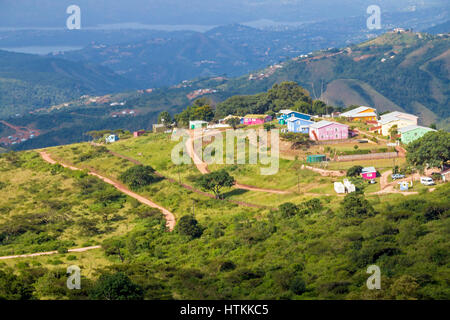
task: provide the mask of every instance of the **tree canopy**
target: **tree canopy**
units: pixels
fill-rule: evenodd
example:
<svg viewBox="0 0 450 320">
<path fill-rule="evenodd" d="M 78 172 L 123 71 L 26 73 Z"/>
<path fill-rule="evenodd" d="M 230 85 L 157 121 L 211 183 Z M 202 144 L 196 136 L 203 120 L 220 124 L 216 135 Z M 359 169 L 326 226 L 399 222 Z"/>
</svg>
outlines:
<svg viewBox="0 0 450 320">
<path fill-rule="evenodd" d="M 146 186 L 158 181 L 159 179 L 155 174 L 155 170 L 149 166 L 138 165 L 130 168 L 120 175 L 119 179 L 125 183 L 126 183 L 133 189 L 135 189 Z"/>
<path fill-rule="evenodd" d="M 199 187 L 206 191 L 212 191 L 217 199 L 220 195 L 220 191 L 225 187 L 231 187 L 235 184 L 235 179 L 231 176 L 230 176 L 228 172 L 224 170 L 219 170 L 221 171 L 217 171 L 207 174 L 203 175 L 196 181 Z"/>
<path fill-rule="evenodd" d="M 450 160 L 450 133 L 445 131 L 437 131 L 435 132 L 429 132 L 419 139 L 410 143 L 407 147 L 407 160 L 409 164 L 418 167 L 442 167 L 444 163 Z"/>
</svg>

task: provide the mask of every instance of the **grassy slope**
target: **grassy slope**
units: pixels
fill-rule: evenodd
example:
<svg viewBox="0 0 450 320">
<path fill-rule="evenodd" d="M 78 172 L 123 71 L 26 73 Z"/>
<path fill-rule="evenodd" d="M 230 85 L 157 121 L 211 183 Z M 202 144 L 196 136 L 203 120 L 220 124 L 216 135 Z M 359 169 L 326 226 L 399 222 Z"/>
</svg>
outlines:
<svg viewBox="0 0 450 320">
<path fill-rule="evenodd" d="M 147 228 L 141 223 L 137 223 L 132 231 L 123 228 L 117 238 L 123 240 L 122 255 L 126 258 L 123 264 L 115 254 L 107 256 L 95 252 L 76 255 L 91 278 L 97 277 L 91 270 L 109 265 L 115 270 L 123 270 L 136 282 L 147 285 L 148 274 L 165 293 L 155 292 L 155 283 L 146 289 L 147 296 L 155 298 L 168 297 L 187 299 L 304 299 L 327 298 L 334 299 L 425 298 L 444 299 L 449 297 L 447 282 L 448 274 L 448 213 L 437 220 L 423 220 L 425 209 L 431 206 L 448 206 L 447 197 L 450 185 L 439 186 L 435 193 L 426 193 L 406 199 L 402 195 L 370 196 L 369 200 L 378 212 L 377 216 L 358 219 L 343 218 L 340 208 L 341 197 L 321 197 L 322 210 L 285 219 L 277 213 L 262 209 L 249 209 L 193 194 L 176 185 L 161 181 L 138 192 L 168 207 L 179 216 L 190 213 L 192 199 L 197 199 L 195 215 L 205 229 L 202 238 L 190 241 L 175 233 L 171 234 Z M 79 144 L 54 148 L 47 150 L 55 157 L 82 167 L 95 169 L 114 178 L 132 164 L 127 161 L 104 153 L 98 153 L 88 144 Z M 142 161 L 176 177 L 176 170 L 169 168 L 167 154 L 170 148 L 164 135 L 151 136 L 125 141 L 110 147 L 123 152 L 143 153 Z M 365 289 L 366 269 L 369 264 L 377 264 L 382 270 L 383 290 L 375 292 Z M 300 202 L 306 199 L 297 195 L 267 196 L 248 193 L 247 198 L 256 201 L 266 198 L 274 204 L 289 200 Z M 67 260 L 63 257 L 19 259 L 6 263 L 18 269 L 21 262 L 52 264 L 54 259 Z M 293 285 L 300 278 L 307 288 L 298 292 Z M 236 267 L 221 271 L 221 264 L 230 260 Z M 54 187 L 40 175 L 35 178 L 50 189 Z M 183 176 L 187 178 L 193 169 L 187 166 L 182 169 Z M 405 290 L 402 284 L 406 282 L 414 284 L 410 290 Z M 59 297 L 55 292 L 47 298 Z M 405 275 L 412 276 L 413 280 L 405 279 Z M 67 179 L 60 183 L 69 183 Z"/>
</svg>

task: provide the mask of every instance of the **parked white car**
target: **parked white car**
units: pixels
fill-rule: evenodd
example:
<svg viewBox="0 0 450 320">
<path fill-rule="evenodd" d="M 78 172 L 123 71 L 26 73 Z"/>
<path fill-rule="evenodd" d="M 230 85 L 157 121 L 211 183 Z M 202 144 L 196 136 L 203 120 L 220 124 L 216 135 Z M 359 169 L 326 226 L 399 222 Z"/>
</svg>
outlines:
<svg viewBox="0 0 450 320">
<path fill-rule="evenodd" d="M 421 177 L 420 181 L 421 183 L 422 184 L 428 186 L 433 185 L 435 184 L 432 178 L 426 177 Z"/>
</svg>

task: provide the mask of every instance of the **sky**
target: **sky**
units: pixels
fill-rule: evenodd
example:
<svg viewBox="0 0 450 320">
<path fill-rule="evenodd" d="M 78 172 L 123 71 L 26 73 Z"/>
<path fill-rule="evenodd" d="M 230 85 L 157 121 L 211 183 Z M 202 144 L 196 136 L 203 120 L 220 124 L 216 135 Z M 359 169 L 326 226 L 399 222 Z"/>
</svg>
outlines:
<svg viewBox="0 0 450 320">
<path fill-rule="evenodd" d="M 368 5 L 378 4 L 385 11 L 412 10 L 415 5 L 416 9 L 437 4 L 446 4 L 449 0 L 283 0 L 0 0 L 0 27 L 24 28 L 35 27 L 43 28 L 48 27 L 53 28 L 64 27 L 67 17 L 66 8 L 70 5 L 78 5 L 81 9 L 83 27 L 93 27 L 106 24 L 137 23 L 152 25 L 222 25 L 234 23 L 241 23 L 265 19 L 283 22 L 306 22 L 350 16 L 365 15 Z"/>
</svg>

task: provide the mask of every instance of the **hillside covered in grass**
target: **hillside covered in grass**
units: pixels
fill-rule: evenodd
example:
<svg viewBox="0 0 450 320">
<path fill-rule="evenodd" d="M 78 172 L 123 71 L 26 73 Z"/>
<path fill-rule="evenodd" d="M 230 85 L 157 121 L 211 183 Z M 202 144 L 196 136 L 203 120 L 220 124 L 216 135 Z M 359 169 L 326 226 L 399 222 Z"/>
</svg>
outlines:
<svg viewBox="0 0 450 320">
<path fill-rule="evenodd" d="M 31 298 L 50 299 L 105 299 L 112 282 L 126 283 L 129 290 L 114 298 L 153 299 L 448 299 L 450 295 L 448 283 L 449 257 L 449 184 L 439 184 L 433 192 L 423 188 L 418 195 L 385 194 L 357 193 L 342 197 L 327 195 L 309 195 L 304 188 L 320 188 L 331 183 L 330 179 L 305 170 L 301 175 L 302 181 L 301 190 L 297 191 L 295 179 L 288 180 L 292 161 L 284 160 L 279 171 L 288 194 L 270 194 L 226 187 L 220 200 L 198 191 L 198 172 L 193 164 L 178 166 L 171 163 L 170 154 L 176 143 L 166 134 L 148 134 L 138 139 L 124 139 L 108 147 L 97 147 L 86 143 L 50 148 L 45 151 L 56 161 L 91 171 L 118 182 L 139 163 L 155 169 L 161 177 L 144 186 L 135 188 L 135 192 L 154 201 L 175 214 L 177 225 L 173 232 L 168 232 L 159 213 L 124 196 L 108 185 L 83 173 L 44 163 L 36 152 L 8 154 L 1 156 L 0 229 L 2 255 L 58 249 L 61 253 L 48 257 L 11 259 L 0 262 L 0 296 L 9 299 Z M 73 264 L 81 266 L 83 290 L 66 290 L 65 268 Z M 380 266 L 382 290 L 369 291 L 366 286 L 367 267 L 373 264 Z M 227 170 L 239 180 L 256 175 L 253 167 L 244 165 L 239 171 Z M 66 253 L 65 248 L 99 244 L 103 248 L 81 253 Z"/>
</svg>

